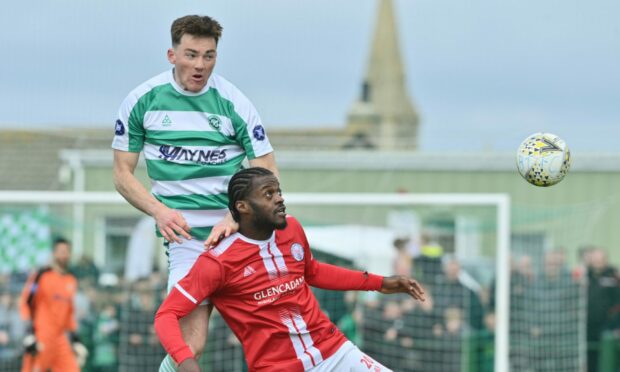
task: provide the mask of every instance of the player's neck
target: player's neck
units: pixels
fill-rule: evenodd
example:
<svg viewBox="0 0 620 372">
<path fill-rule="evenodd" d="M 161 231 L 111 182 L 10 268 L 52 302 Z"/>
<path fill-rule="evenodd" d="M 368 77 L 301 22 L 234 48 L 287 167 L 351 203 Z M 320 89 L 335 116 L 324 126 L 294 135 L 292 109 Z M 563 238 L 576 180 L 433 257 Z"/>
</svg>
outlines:
<svg viewBox="0 0 620 372">
<path fill-rule="evenodd" d="M 52 270 L 53 270 L 61 274 L 65 274 L 67 273 L 67 269 L 64 267 L 54 262 L 53 262 L 51 266 Z"/>
<path fill-rule="evenodd" d="M 250 225 L 240 225 L 239 229 L 239 233 L 246 237 L 250 239 L 259 241 L 268 240 L 273 234 L 273 229 L 258 229 Z"/>
</svg>

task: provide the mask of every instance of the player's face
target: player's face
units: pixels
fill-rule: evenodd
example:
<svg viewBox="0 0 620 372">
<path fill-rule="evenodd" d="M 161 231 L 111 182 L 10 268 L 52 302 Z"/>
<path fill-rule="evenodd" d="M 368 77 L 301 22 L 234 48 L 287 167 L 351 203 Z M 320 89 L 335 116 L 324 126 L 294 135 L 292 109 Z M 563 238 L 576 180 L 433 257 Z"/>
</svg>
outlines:
<svg viewBox="0 0 620 372">
<path fill-rule="evenodd" d="M 274 176 L 264 176 L 254 180 L 254 189 L 248 201 L 253 213 L 253 224 L 260 229 L 281 229 L 285 228 L 287 224 L 286 219 L 286 209 L 282 195 L 278 179 Z"/>
<path fill-rule="evenodd" d="M 196 37 L 185 33 L 181 38 L 180 43 L 176 46 L 168 50 L 167 54 L 169 62 L 175 66 L 174 75 L 175 80 L 181 87 L 190 92 L 200 92 L 205 86 L 215 66 L 217 54 L 216 47 L 217 47 L 215 39 L 211 37 Z"/>
<path fill-rule="evenodd" d="M 53 255 L 53 259 L 56 264 L 61 267 L 65 269 L 68 267 L 70 259 L 70 246 L 65 243 L 58 243 L 54 248 Z"/>
</svg>

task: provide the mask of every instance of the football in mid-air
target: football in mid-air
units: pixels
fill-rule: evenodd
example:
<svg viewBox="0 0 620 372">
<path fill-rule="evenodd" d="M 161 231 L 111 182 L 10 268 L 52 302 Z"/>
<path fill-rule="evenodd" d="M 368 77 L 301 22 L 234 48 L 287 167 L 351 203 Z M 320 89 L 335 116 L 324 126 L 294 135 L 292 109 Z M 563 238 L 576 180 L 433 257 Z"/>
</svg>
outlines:
<svg viewBox="0 0 620 372">
<path fill-rule="evenodd" d="M 544 187 L 555 185 L 565 177 L 570 167 L 571 161 L 570 153 L 565 141 L 556 135 L 549 133 L 534 133 L 526 138 L 519 146 L 517 154 L 517 167 L 519 172 L 524 179 L 532 185 Z"/>
</svg>

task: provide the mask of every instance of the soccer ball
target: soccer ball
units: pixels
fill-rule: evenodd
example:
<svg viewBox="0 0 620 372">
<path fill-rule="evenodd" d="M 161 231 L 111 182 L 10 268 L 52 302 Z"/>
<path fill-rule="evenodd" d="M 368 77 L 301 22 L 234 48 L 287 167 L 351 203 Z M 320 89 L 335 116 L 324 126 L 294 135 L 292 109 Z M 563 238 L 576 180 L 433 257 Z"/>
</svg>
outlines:
<svg viewBox="0 0 620 372">
<path fill-rule="evenodd" d="M 519 146 L 517 154 L 517 167 L 519 172 L 524 179 L 532 185 L 544 187 L 555 185 L 565 177 L 570 167 L 571 161 L 569 149 L 564 140 L 556 135 L 549 133 L 534 133 L 526 138 Z"/>
</svg>

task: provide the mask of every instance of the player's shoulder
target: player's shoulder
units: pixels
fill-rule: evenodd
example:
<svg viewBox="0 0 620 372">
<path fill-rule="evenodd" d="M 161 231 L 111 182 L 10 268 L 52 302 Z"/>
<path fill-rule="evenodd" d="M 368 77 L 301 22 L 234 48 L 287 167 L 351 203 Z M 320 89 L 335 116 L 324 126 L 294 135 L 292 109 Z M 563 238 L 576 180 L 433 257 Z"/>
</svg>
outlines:
<svg viewBox="0 0 620 372">
<path fill-rule="evenodd" d="M 202 255 L 209 259 L 214 259 L 221 262 L 225 259 L 230 252 L 235 252 L 232 248 L 236 245 L 241 243 L 239 233 L 235 233 L 223 239 L 214 247 L 204 252 Z"/>
<path fill-rule="evenodd" d="M 287 227 L 294 229 L 302 229 L 301 223 L 293 216 L 289 214 L 286 215 Z"/>
<path fill-rule="evenodd" d="M 29 279 L 35 282 L 35 283 L 41 280 L 41 279 L 49 274 L 53 273 L 52 268 L 49 266 L 43 266 L 45 267 L 41 267 L 33 272 L 31 272 Z"/>
<path fill-rule="evenodd" d="M 78 281 L 77 276 L 76 278 L 75 274 L 68 272 L 66 275 L 68 281 L 74 282 L 77 283 Z"/>
<path fill-rule="evenodd" d="M 59 281 L 70 291 L 75 292 L 76 292 L 78 288 L 78 280 L 73 274 L 69 273 L 65 273 L 63 276 L 62 274 Z"/>
<path fill-rule="evenodd" d="M 129 93 L 126 100 L 133 101 L 138 101 L 141 97 L 150 92 L 154 89 L 161 86 L 166 85 L 171 83 L 173 78 L 172 71 L 168 70 L 155 76 L 154 76 L 140 84 Z"/>
<path fill-rule="evenodd" d="M 236 105 L 242 104 L 240 105 L 248 104 L 249 100 L 241 90 L 227 79 L 218 74 L 214 73 L 211 75 L 210 87 L 216 89 L 219 95 L 223 98 L 231 102 Z"/>
<path fill-rule="evenodd" d="M 230 95 L 235 94 L 240 91 L 234 84 L 227 79 L 220 75 L 216 73 L 212 73 L 210 78 L 209 85 L 213 88 L 217 89 L 220 94 L 225 95 Z"/>
</svg>

